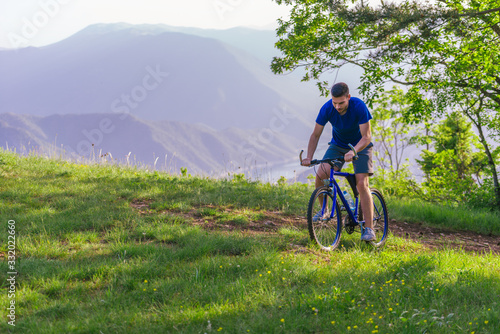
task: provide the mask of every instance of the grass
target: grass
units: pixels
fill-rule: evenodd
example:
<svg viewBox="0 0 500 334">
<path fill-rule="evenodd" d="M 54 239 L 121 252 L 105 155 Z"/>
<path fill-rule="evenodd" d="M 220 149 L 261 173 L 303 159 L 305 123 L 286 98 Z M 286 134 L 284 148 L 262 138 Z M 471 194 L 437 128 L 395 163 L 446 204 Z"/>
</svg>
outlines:
<svg viewBox="0 0 500 334">
<path fill-rule="evenodd" d="M 114 166 L 82 165 L 36 157 L 22 157 L 0 150 L 0 251 L 4 256 L 0 264 L 0 271 L 7 278 L 10 269 L 7 261 L 9 220 L 15 221 L 17 275 L 15 297 L 10 299 L 7 279 L 1 280 L 0 309 L 6 310 L 15 299 L 15 327 L 9 325 L 5 315 L 0 323 L 0 333 L 10 333 L 288 333 L 495 333 L 500 327 L 500 258 L 494 254 L 474 254 L 452 249 L 431 251 L 416 243 L 391 236 L 385 249 L 376 250 L 359 242 L 359 235 L 354 234 L 343 239 L 341 248 L 331 253 L 321 253 L 309 240 L 306 229 L 296 224 L 284 225 L 275 232 L 256 232 L 247 226 L 263 226 L 276 215 L 291 220 L 302 217 L 312 188 L 306 184 L 274 185 L 248 181 L 241 177 L 229 181 L 197 177 L 185 177 Z M 414 212 L 392 198 L 389 207 L 391 218 L 406 217 Z M 420 221 L 436 213 L 413 218 Z M 204 228 L 205 221 L 213 224 L 211 229 Z"/>
<path fill-rule="evenodd" d="M 500 212 L 483 209 L 472 209 L 465 207 L 457 207 L 438 205 L 416 200 L 408 200 L 402 201 L 391 197 L 388 202 L 391 207 L 391 215 L 411 222 L 424 222 L 428 225 L 438 227 L 455 230 L 466 230 L 488 235 L 500 235 Z"/>
</svg>

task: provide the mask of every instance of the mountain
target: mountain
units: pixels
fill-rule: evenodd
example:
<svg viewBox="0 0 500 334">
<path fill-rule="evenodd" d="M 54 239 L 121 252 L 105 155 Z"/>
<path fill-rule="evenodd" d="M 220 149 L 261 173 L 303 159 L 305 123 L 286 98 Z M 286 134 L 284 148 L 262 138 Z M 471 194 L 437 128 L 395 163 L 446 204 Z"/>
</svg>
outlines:
<svg viewBox="0 0 500 334">
<path fill-rule="evenodd" d="M 0 143 L 8 143 L 8 148 L 20 153 L 39 152 L 60 155 L 70 158 L 94 159 L 107 153 L 117 162 L 125 163 L 130 152 L 129 162 L 144 165 L 154 166 L 157 157 L 157 168 L 176 172 L 182 167 L 186 167 L 190 173 L 220 175 L 230 172 L 255 172 L 263 167 L 271 168 L 296 160 L 296 148 L 301 145 L 302 138 L 282 134 L 266 142 L 260 141 L 260 137 L 266 135 L 260 130 L 246 130 L 231 128 L 215 130 L 200 124 L 191 124 L 172 121 L 150 121 L 142 120 L 132 115 L 103 114 L 63 115 L 39 116 L 5 113 L 0 115 Z"/>
<path fill-rule="evenodd" d="M 152 165 L 156 157 L 161 161 L 167 159 L 166 167 L 176 169 L 183 166 L 196 173 L 219 173 L 229 168 L 266 167 L 282 170 L 284 164 L 296 161 L 299 150 L 306 146 L 318 110 L 325 100 L 311 84 L 302 83 L 295 75 L 275 75 L 270 71 L 268 59 L 275 54 L 273 32 L 239 28 L 222 31 L 172 27 L 160 25 L 100 24 L 91 26 L 60 42 L 39 48 L 32 47 L 15 50 L 0 50 L 0 144 L 19 150 L 63 151 L 74 156 L 87 158 L 100 152 L 110 152 L 116 160 L 123 161 L 130 151 L 136 162 Z"/>
<path fill-rule="evenodd" d="M 163 24 L 144 24 L 134 25 L 126 23 L 109 23 L 107 24 L 94 24 L 79 32 L 78 35 L 100 35 L 118 31 L 134 29 L 139 31 L 143 34 L 158 35 L 167 32 L 174 32 L 214 39 L 242 50 L 250 54 L 266 63 L 270 63 L 273 57 L 280 54 L 279 50 L 274 47 L 277 39 L 275 30 L 270 30 L 254 29 L 242 27 L 236 27 L 228 29 L 207 29 L 188 27 L 171 26 Z"/>
<path fill-rule="evenodd" d="M 150 120 L 164 120 L 205 124 L 215 129 L 223 129 L 232 126 L 247 129 L 268 127 L 274 110 L 285 108 L 295 115 L 295 121 L 289 127 L 290 133 L 307 133 L 321 102 L 317 91 L 311 91 L 301 86 L 297 80 L 287 76 L 276 76 L 271 73 L 268 64 L 242 50 L 214 39 L 176 32 L 164 31 L 156 26 L 100 25 L 86 29 L 59 43 L 39 48 L 32 47 L 18 50 L 0 51 L 0 111 L 41 116 L 56 114 L 115 113 L 131 113 L 140 118 Z"/>
</svg>

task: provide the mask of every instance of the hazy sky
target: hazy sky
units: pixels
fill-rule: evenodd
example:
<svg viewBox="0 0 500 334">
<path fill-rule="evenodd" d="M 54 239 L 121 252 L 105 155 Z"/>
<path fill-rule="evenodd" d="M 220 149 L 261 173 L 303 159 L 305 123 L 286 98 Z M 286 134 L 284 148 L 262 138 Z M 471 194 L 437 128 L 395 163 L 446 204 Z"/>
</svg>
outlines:
<svg viewBox="0 0 500 334">
<path fill-rule="evenodd" d="M 0 47 L 6 48 L 47 45 L 65 38 L 94 23 L 126 22 L 135 24 L 146 23 L 162 23 L 175 26 L 186 26 L 206 28 L 224 29 L 236 26 L 263 27 L 271 29 L 275 27 L 277 18 L 287 16 L 289 11 L 285 6 L 280 6 L 271 0 L 21 0 L 0 0 Z"/>
</svg>

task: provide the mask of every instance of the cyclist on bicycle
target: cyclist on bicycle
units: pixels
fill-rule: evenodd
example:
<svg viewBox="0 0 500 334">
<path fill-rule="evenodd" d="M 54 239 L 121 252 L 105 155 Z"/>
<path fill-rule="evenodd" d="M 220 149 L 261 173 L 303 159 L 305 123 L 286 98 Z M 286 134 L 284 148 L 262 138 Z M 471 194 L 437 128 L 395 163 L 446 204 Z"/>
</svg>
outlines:
<svg viewBox="0 0 500 334">
<path fill-rule="evenodd" d="M 322 106 L 317 117 L 315 127 L 309 141 L 307 151 L 307 157 L 302 161 L 302 165 L 309 166 L 326 123 L 330 122 L 332 126 L 332 139 L 323 159 L 335 158 L 343 155 L 346 162 L 353 161 L 354 171 L 356 175 L 356 183 L 365 222 L 365 228 L 360 240 L 367 241 L 372 241 L 376 239 L 373 229 L 373 204 L 369 184 L 369 176 L 373 175 L 372 149 L 370 120 L 372 117 L 365 103 L 361 99 L 350 96 L 348 85 L 341 82 L 333 85 L 331 89 L 332 98 Z M 323 163 L 320 167 L 315 180 L 316 187 L 323 186 L 323 180 L 329 178 L 330 170 L 330 164 Z M 352 143 L 358 155 L 358 160 L 352 161 L 355 154 L 347 145 Z M 343 163 L 339 163 L 333 168 L 337 171 L 341 170 Z"/>
</svg>

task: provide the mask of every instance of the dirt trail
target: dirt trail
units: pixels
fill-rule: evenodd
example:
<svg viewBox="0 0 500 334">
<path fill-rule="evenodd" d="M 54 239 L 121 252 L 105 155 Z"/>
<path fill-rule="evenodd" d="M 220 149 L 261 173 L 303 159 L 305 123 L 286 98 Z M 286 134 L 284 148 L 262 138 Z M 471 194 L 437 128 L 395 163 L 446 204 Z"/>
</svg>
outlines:
<svg viewBox="0 0 500 334">
<path fill-rule="evenodd" d="M 491 251 L 496 254 L 500 254 L 500 236 L 489 236 L 467 231 L 454 231 L 433 227 L 429 227 L 419 223 L 410 223 L 397 221 L 393 219 L 389 223 L 390 232 L 398 237 L 410 239 L 414 241 L 422 244 L 429 249 L 443 249 L 447 248 L 462 249 L 468 252 L 482 253 Z M 186 218 L 191 218 L 195 224 L 207 229 L 214 230 L 238 230 L 256 233 L 266 233 L 278 231 L 280 228 L 290 226 L 307 229 L 305 218 L 296 216 L 288 216 L 284 215 L 279 212 L 266 212 L 264 220 L 257 222 L 251 222 L 243 226 L 239 223 L 226 222 L 222 223 L 211 217 L 200 217 L 197 211 L 193 210 L 192 212 L 185 214 Z M 149 207 L 148 203 L 133 203 L 130 205 L 143 214 L 147 214 Z M 171 212 L 171 214 L 179 215 L 179 212 Z"/>
<path fill-rule="evenodd" d="M 496 236 L 487 236 L 472 232 L 462 231 L 453 231 L 432 227 L 425 226 L 419 223 L 414 223 L 400 222 L 393 219 L 390 222 L 389 227 L 392 234 L 402 238 L 406 238 L 422 244 L 429 249 L 443 249 L 447 248 L 462 249 L 468 252 L 482 253 L 491 251 L 496 254 L 500 254 L 500 237 Z M 283 217 L 283 215 L 276 213 L 269 213 L 264 222 L 253 222 L 244 227 L 239 226 L 228 223 L 222 225 L 213 221 L 198 218 L 198 223 L 204 227 L 209 229 L 242 230 L 250 230 L 259 233 L 277 231 L 280 227 L 292 226 L 307 229 L 305 218 L 299 217 Z"/>
<path fill-rule="evenodd" d="M 421 224 L 413 224 L 392 220 L 389 226 L 393 234 L 403 238 L 409 238 L 423 244 L 429 248 L 433 249 L 452 248 L 458 249 L 462 248 L 466 251 L 480 253 L 492 251 L 493 253 L 500 254 L 500 236 L 488 236 L 466 231 L 453 231 L 425 226 Z"/>
</svg>

